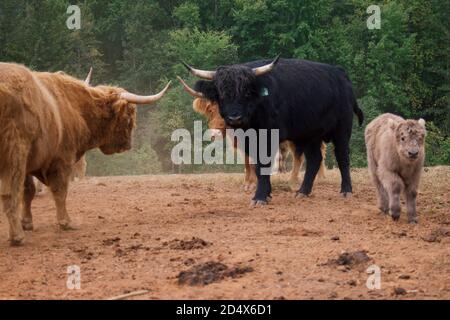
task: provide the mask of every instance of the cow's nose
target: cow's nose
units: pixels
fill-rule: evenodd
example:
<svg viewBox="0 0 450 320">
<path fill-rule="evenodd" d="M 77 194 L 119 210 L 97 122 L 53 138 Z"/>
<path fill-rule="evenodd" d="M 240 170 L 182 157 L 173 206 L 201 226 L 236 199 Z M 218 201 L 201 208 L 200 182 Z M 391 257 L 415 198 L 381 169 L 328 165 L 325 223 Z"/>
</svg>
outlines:
<svg viewBox="0 0 450 320">
<path fill-rule="evenodd" d="M 242 119 L 242 116 L 228 116 L 228 120 L 231 122 L 236 122 Z"/>
<path fill-rule="evenodd" d="M 417 151 L 409 151 L 408 153 L 410 158 L 417 158 L 419 152 Z"/>
</svg>

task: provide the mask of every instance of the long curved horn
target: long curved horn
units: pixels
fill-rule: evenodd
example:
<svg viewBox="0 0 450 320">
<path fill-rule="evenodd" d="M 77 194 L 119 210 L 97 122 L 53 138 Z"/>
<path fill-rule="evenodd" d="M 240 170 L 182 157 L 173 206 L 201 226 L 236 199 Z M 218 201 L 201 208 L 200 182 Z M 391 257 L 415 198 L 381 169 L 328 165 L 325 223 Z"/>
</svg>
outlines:
<svg viewBox="0 0 450 320">
<path fill-rule="evenodd" d="M 255 76 L 260 76 L 268 73 L 271 72 L 278 62 L 280 58 L 280 55 L 278 55 L 270 64 L 262 66 L 257 68 L 253 68 L 253 73 L 254 71 Z"/>
<path fill-rule="evenodd" d="M 145 96 L 138 95 L 127 92 L 124 92 L 120 94 L 120 98 L 126 100 L 131 103 L 138 104 L 150 104 L 154 103 L 163 97 L 164 95 L 168 90 L 171 84 L 171 80 L 163 90 L 159 93 L 155 95 Z"/>
<path fill-rule="evenodd" d="M 89 72 L 85 80 L 85 84 L 89 86 L 91 81 L 92 76 L 93 68 L 91 67 Z"/>
<path fill-rule="evenodd" d="M 208 80 L 213 80 L 215 76 L 216 72 L 214 71 L 208 71 L 196 69 L 187 64 L 186 62 L 182 61 L 182 63 L 189 71 L 189 72 L 195 76 Z"/>
<path fill-rule="evenodd" d="M 197 91 L 188 86 L 184 80 L 181 77 L 177 76 L 177 78 L 181 83 L 183 86 L 185 91 L 192 96 L 198 98 L 204 98 L 204 97 L 203 93 Z"/>
</svg>

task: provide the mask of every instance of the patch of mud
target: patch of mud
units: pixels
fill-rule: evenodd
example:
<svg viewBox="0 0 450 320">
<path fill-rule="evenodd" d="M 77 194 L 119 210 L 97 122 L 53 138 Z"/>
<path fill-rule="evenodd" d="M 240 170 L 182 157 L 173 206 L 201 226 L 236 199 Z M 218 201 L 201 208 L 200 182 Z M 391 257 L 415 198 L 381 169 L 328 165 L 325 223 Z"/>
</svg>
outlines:
<svg viewBox="0 0 450 320">
<path fill-rule="evenodd" d="M 331 259 L 325 264 L 327 265 L 348 266 L 352 266 L 357 265 L 368 262 L 372 259 L 368 256 L 366 251 L 355 251 L 353 252 L 344 252 L 339 255 L 337 259 Z"/>
<path fill-rule="evenodd" d="M 141 244 L 136 244 L 125 248 L 121 248 L 119 247 L 116 249 L 115 250 L 114 256 L 117 257 L 122 257 L 126 256 L 130 253 L 136 252 L 140 250 L 149 251 L 150 251 L 150 248 Z"/>
<path fill-rule="evenodd" d="M 190 250 L 203 249 L 207 247 L 212 245 L 213 244 L 202 239 L 195 237 L 194 237 L 190 240 L 181 240 L 175 239 L 171 241 L 162 243 L 164 244 L 162 245 L 171 248 L 169 249 L 178 250 Z"/>
<path fill-rule="evenodd" d="M 253 267 L 242 267 L 238 266 L 231 268 L 222 263 L 210 261 L 205 263 L 194 266 L 189 270 L 180 272 L 177 277 L 180 285 L 200 286 L 204 286 L 216 282 L 218 282 L 226 278 L 236 278 L 240 277 L 245 274 L 253 271 Z"/>
<path fill-rule="evenodd" d="M 427 242 L 441 242 L 442 238 L 446 237 L 450 237 L 450 230 L 446 228 L 440 228 L 433 230 L 430 234 L 423 237 L 421 239 Z"/>
<path fill-rule="evenodd" d="M 112 246 L 114 244 L 118 243 L 121 239 L 118 237 L 114 237 L 116 238 L 111 238 L 103 240 L 102 243 L 105 246 Z"/>
</svg>

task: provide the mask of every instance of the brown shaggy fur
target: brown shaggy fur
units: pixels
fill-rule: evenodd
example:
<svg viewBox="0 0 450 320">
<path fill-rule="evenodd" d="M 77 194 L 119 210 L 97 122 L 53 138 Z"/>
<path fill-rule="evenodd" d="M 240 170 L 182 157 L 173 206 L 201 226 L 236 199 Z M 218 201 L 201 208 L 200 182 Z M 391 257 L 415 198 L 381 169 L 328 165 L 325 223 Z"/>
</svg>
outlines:
<svg viewBox="0 0 450 320">
<path fill-rule="evenodd" d="M 100 148 L 103 153 L 108 154 L 123 152 L 131 148 L 132 133 L 135 126 L 136 106 L 118 97 L 124 89 L 104 86 L 90 87 L 83 82 L 62 73 L 33 72 L 21 65 L 5 63 L 0 63 L 0 177 L 1 183 L 0 194 L 10 227 L 9 237 L 12 245 L 21 245 L 24 240 L 23 228 L 29 230 L 33 229 L 31 210 L 31 202 L 36 192 L 32 177 L 33 175 L 50 188 L 56 203 L 58 224 L 65 230 L 73 228 L 65 206 L 67 190 L 73 166 L 89 149 Z M 20 208 L 23 204 L 23 215 L 20 219 Z"/>
<path fill-rule="evenodd" d="M 293 192 L 298 189 L 299 180 L 298 176 L 302 165 L 304 161 L 304 155 L 297 155 L 295 151 L 295 146 L 291 141 L 286 141 L 280 144 L 280 149 L 276 157 L 277 165 L 276 164 L 277 171 L 282 173 L 286 171 L 286 163 L 289 153 L 291 153 L 293 157 L 293 168 L 290 176 L 289 183 Z M 226 131 L 227 127 L 224 120 L 220 115 L 218 105 L 206 99 L 196 98 L 193 103 L 193 109 L 198 113 L 203 115 L 208 119 L 208 128 L 219 130 L 222 137 L 226 135 Z M 241 152 L 245 160 L 245 170 L 244 189 L 249 190 L 254 189 L 256 186 L 257 179 L 254 165 L 250 163 L 248 155 L 246 155 L 238 148 L 235 140 L 234 144 L 234 148 Z M 326 150 L 326 145 L 323 143 L 321 148 L 323 160 L 318 174 L 320 178 L 324 178 L 326 170 L 325 164 Z"/>
<path fill-rule="evenodd" d="M 367 127 L 365 131 L 365 136 L 368 158 L 368 163 L 371 174 L 378 193 L 378 205 L 380 210 L 386 214 L 390 211 L 391 215 L 394 220 L 398 220 L 400 216 L 400 194 L 404 191 L 406 198 L 408 219 L 410 223 L 417 223 L 416 204 L 417 191 L 425 158 L 424 141 L 426 135 L 425 122 L 422 118 L 418 121 L 414 120 L 405 120 L 398 116 L 391 114 L 383 114 L 371 122 Z"/>
</svg>

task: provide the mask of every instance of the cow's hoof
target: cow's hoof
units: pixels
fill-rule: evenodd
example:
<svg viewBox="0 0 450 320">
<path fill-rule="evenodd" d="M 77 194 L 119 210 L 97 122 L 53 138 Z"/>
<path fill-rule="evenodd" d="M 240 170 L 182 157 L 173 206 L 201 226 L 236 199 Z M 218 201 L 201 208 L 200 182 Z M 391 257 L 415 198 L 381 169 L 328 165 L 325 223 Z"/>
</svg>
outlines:
<svg viewBox="0 0 450 320">
<path fill-rule="evenodd" d="M 22 226 L 23 230 L 28 231 L 33 231 L 34 229 L 33 222 L 28 222 L 22 221 Z"/>
<path fill-rule="evenodd" d="M 63 231 L 72 231 L 79 230 L 79 227 L 75 226 L 72 222 L 67 223 L 59 224 L 60 229 Z"/>
<path fill-rule="evenodd" d="M 14 247 L 24 246 L 23 245 L 25 244 L 25 240 L 24 236 L 23 238 L 17 237 L 19 238 L 15 238 L 8 240 L 10 241 L 10 245 Z"/>
<path fill-rule="evenodd" d="M 396 222 L 399 221 L 400 217 L 400 214 L 392 214 L 391 216 L 392 220 Z"/>
<path fill-rule="evenodd" d="M 410 218 L 408 219 L 408 223 L 412 225 L 417 225 L 419 222 L 417 217 L 413 217 L 415 218 Z"/>
<path fill-rule="evenodd" d="M 310 196 L 301 192 L 297 192 L 295 197 L 297 198 L 304 199 L 302 198 L 307 198 Z"/>
<path fill-rule="evenodd" d="M 268 205 L 268 201 L 264 200 L 252 200 L 250 204 L 250 207 L 255 207 L 264 206 Z"/>
<path fill-rule="evenodd" d="M 353 195 L 352 192 L 342 192 L 341 195 L 343 198 L 347 198 L 348 199 L 352 198 Z"/>
</svg>

